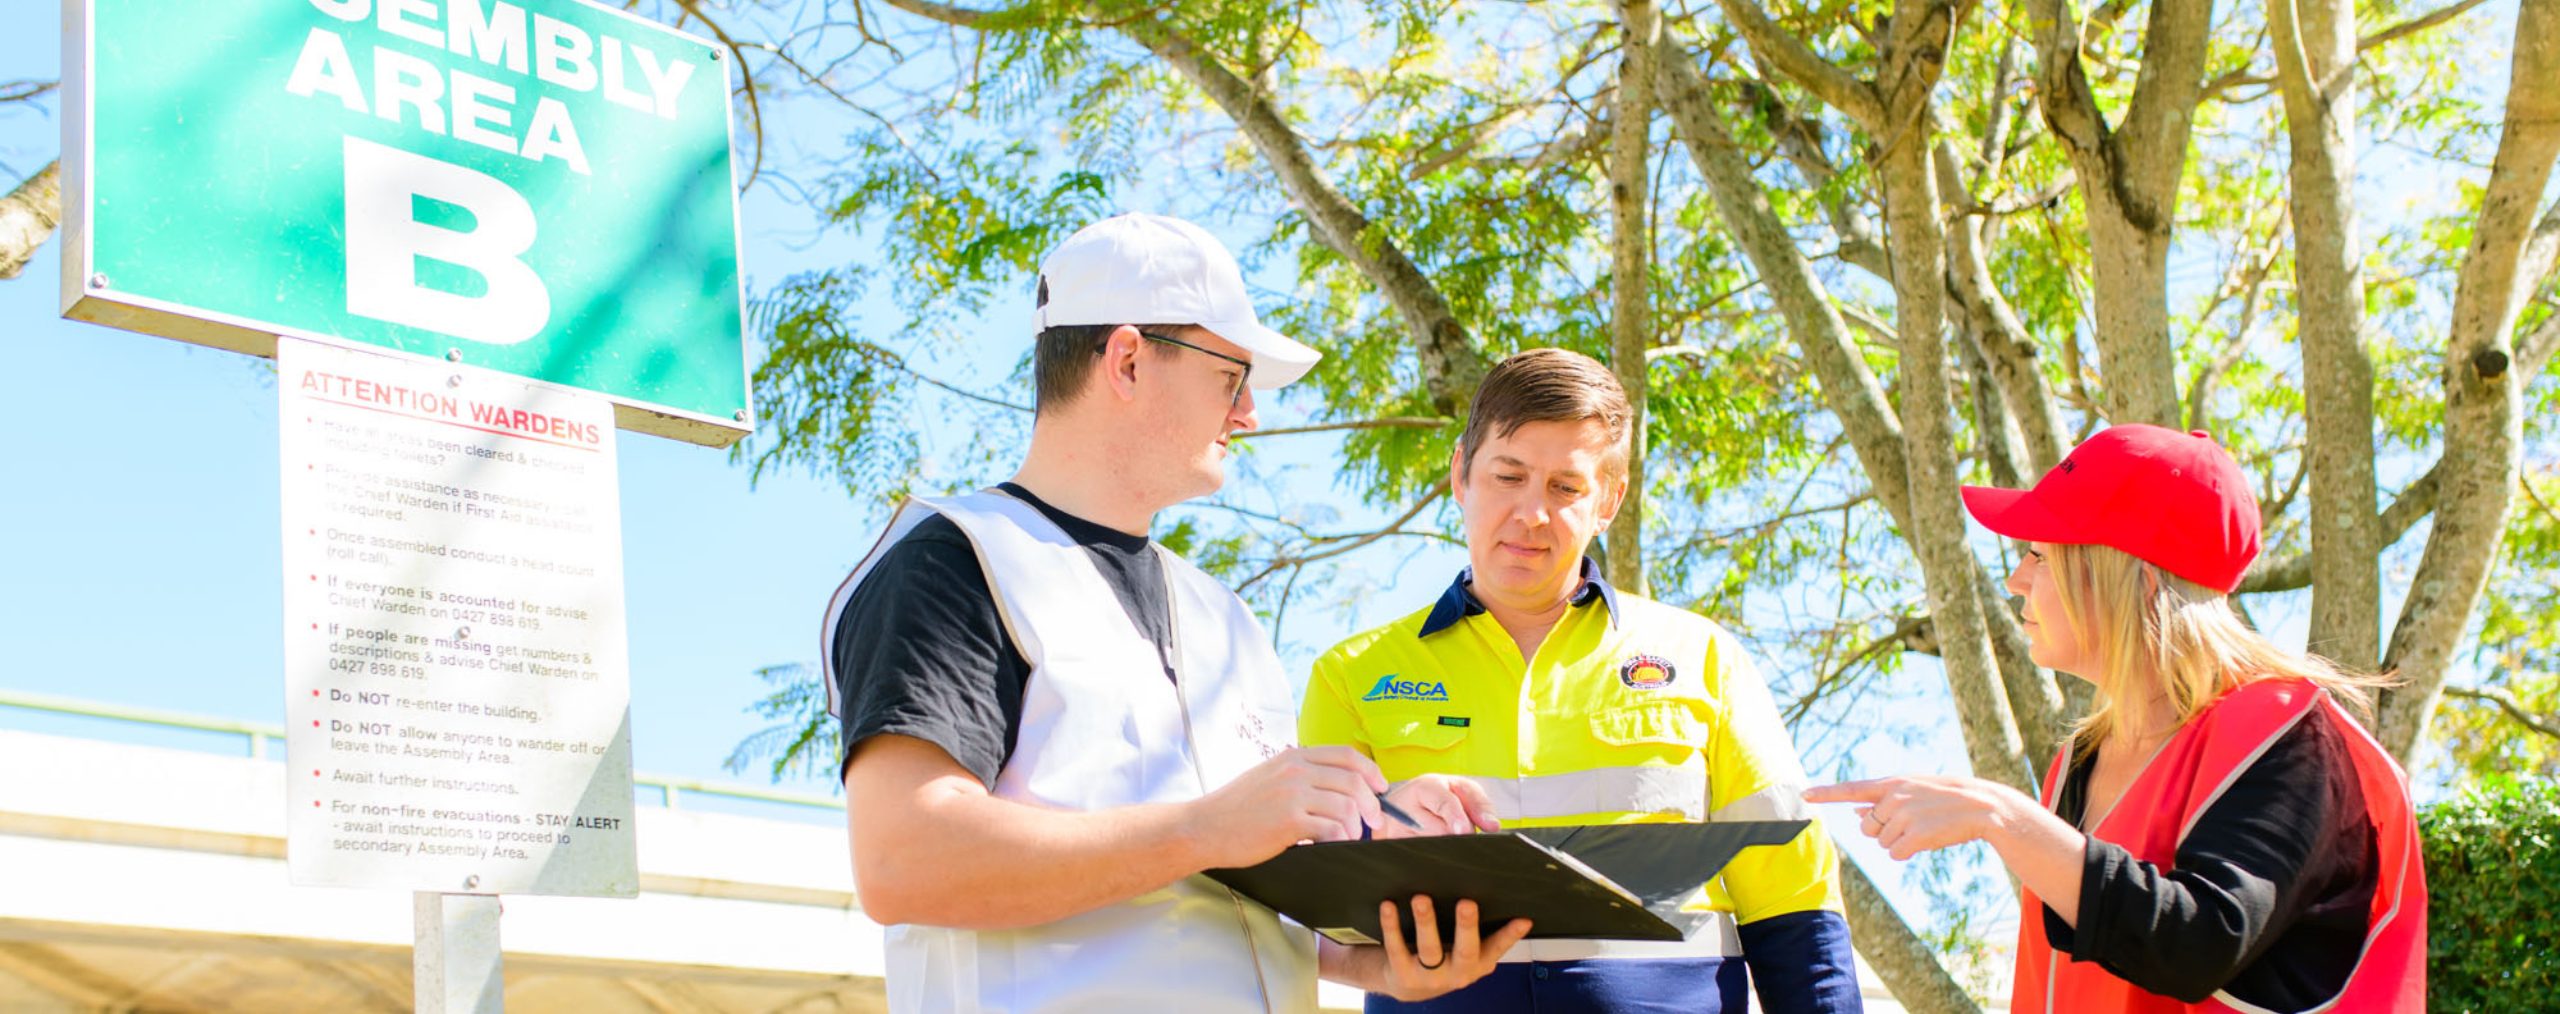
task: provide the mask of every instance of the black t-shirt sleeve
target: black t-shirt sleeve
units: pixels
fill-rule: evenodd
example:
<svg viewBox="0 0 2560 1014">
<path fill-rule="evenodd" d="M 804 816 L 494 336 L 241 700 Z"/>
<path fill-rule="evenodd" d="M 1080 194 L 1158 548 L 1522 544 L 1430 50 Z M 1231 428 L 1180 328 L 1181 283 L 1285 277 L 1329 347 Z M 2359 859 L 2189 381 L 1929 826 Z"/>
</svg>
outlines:
<svg viewBox="0 0 2560 1014">
<path fill-rule="evenodd" d="M 2085 850 L 2078 927 L 2067 925 L 2048 907 L 2042 913 L 2048 938 L 2058 950 L 2098 964 L 2144 990 L 2196 1003 L 2223 989 L 2272 1010 L 2299 1010 L 2342 989 L 2359 953 L 2379 863 L 2371 824 L 2344 735 L 2327 711 L 2315 711 L 2271 745 L 2195 822 L 2168 868 L 2136 860 L 2125 848 L 2091 837 Z"/>
<path fill-rule="evenodd" d="M 939 516 L 926 519 L 886 552 L 849 599 L 837 624 L 832 658 L 839 687 L 845 765 L 863 740 L 885 732 L 932 742 L 991 787 L 1016 741 L 1028 668 L 1006 632 L 975 550 L 953 523 Z"/>
</svg>

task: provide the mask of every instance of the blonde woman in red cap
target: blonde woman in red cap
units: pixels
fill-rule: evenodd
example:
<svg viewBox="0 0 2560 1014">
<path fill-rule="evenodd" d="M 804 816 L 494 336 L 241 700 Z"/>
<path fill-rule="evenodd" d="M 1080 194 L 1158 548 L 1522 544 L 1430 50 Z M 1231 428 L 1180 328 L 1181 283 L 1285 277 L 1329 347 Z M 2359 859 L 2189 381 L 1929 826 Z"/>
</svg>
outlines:
<svg viewBox="0 0 2560 1014">
<path fill-rule="evenodd" d="M 1906 775 L 1820 787 L 1805 793 L 1814 802 L 1862 802 L 1860 827 L 1897 859 L 1970 841 L 1986 841 L 2023 888 L 2012 1012 L 2420 1012 L 2424 1007 L 2426 897 L 2406 776 L 2342 705 L 2364 711 L 2379 681 L 2276 646 L 2243 623 L 2227 599 L 2259 549 L 2259 511 L 2240 467 L 2205 434 L 2123 424 L 2095 434 L 2027 491 L 1965 487 L 1965 506 L 1985 528 L 2025 544 L 2006 587 L 2024 599 L 2021 617 L 2037 663 L 2091 681 L 2097 700 L 2045 777 L 2041 801 L 1980 778 Z"/>
</svg>

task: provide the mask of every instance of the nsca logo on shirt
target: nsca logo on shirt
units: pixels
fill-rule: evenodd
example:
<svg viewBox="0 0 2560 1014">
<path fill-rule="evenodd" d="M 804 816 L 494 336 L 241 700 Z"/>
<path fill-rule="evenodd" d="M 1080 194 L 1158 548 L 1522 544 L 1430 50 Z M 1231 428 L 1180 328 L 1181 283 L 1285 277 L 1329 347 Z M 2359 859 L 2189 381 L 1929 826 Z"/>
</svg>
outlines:
<svg viewBox="0 0 2560 1014">
<path fill-rule="evenodd" d="M 1380 678 L 1361 700 L 1368 702 L 1391 700 L 1435 701 L 1447 701 L 1449 697 L 1443 682 L 1413 680 L 1399 680 L 1398 674 L 1390 673 Z"/>
</svg>

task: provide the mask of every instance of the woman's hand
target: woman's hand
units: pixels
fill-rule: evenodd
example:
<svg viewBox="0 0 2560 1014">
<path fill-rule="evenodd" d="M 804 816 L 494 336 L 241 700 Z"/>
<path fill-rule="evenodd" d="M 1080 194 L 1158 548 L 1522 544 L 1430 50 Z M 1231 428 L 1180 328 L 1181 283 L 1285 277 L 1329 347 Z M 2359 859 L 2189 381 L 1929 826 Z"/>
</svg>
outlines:
<svg viewBox="0 0 2560 1014">
<path fill-rule="evenodd" d="M 1853 802 L 1869 804 L 1859 810 L 1861 831 L 1876 840 L 1896 860 L 1907 860 L 1918 853 L 1976 840 L 1987 841 L 2007 870 L 2067 923 L 2076 926 L 2087 837 L 2035 800 L 2006 786 L 1976 778 L 1935 775 L 1913 775 L 1848 782 L 1808 789 L 1803 797 L 1812 802 Z"/>
<path fill-rule="evenodd" d="M 1909 775 L 1840 783 L 1807 789 L 1803 798 L 1814 803 L 1853 802 L 1869 804 L 1859 809 L 1861 832 L 1876 840 L 1895 860 L 1907 860 L 1919 853 L 1986 838 L 2014 823 L 2022 808 L 2042 810 L 2036 803 L 2006 786 L 1976 778 L 1939 775 Z"/>
</svg>

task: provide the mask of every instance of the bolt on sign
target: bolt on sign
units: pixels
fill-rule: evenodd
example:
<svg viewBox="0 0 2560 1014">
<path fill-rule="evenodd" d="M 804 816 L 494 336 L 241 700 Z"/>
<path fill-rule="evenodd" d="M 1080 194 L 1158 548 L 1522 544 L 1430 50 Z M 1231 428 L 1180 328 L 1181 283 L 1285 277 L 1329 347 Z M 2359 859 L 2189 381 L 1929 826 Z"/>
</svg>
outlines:
<svg viewBox="0 0 2560 1014">
<path fill-rule="evenodd" d="M 720 447 L 753 428 L 747 380 L 725 53 L 713 43 L 586 0 L 71 0 L 66 16 L 65 316 L 268 357 L 279 334 L 459 362 L 611 398 L 619 426 Z"/>
</svg>

